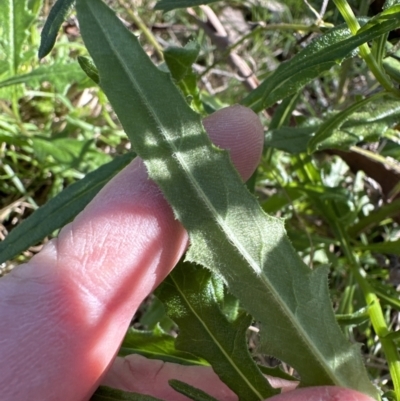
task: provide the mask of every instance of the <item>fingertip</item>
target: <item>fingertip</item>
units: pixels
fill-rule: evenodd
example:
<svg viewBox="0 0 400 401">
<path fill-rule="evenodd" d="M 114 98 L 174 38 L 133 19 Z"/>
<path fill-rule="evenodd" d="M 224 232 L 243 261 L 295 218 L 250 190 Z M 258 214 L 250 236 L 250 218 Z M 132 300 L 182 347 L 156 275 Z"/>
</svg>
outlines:
<svg viewBox="0 0 400 401">
<path fill-rule="evenodd" d="M 302 388 L 280 394 L 271 398 L 270 401 L 343 401 L 374 401 L 373 399 L 366 395 L 350 389 L 332 386 L 319 386 L 313 387 Z"/>
<path fill-rule="evenodd" d="M 259 163 L 262 154 L 264 137 L 263 127 L 258 116 L 249 108 L 239 105 L 235 105 L 217 111 L 203 120 L 203 124 L 213 143 L 216 145 L 229 151 L 231 159 L 244 181 L 246 181 L 253 174 Z"/>
</svg>

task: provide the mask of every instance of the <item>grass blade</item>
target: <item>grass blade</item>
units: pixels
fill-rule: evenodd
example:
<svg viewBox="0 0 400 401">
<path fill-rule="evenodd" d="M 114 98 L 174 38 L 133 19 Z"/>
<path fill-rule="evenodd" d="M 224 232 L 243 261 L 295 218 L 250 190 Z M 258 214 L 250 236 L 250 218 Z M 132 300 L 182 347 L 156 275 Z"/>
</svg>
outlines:
<svg viewBox="0 0 400 401">
<path fill-rule="evenodd" d="M 62 227 L 74 218 L 93 198 L 98 192 L 111 178 L 134 158 L 134 154 L 129 153 L 112 161 L 102 166 L 79 181 L 71 185 L 54 198 L 38 209 L 28 218 L 11 231 L 7 237 L 0 244 L 0 264 L 14 257 L 31 246 L 35 245 L 45 237 L 51 234 L 56 230 Z"/>
</svg>

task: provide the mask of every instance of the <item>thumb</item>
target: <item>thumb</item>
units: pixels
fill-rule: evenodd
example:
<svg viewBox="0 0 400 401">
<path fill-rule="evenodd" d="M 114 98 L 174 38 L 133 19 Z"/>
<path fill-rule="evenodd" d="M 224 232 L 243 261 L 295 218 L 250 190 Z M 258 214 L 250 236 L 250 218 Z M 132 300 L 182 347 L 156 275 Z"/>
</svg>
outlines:
<svg viewBox="0 0 400 401">
<path fill-rule="evenodd" d="M 133 353 L 123 358 L 117 357 L 103 381 L 103 385 L 131 392 L 141 393 L 165 400 L 172 401 L 187 401 L 188 398 L 174 391 L 168 382 L 172 379 L 180 380 L 193 386 L 209 394 L 216 399 L 223 401 L 237 401 L 238 397 L 223 383 L 210 367 L 202 366 L 186 366 L 147 358 Z M 273 388 L 282 388 L 282 393 L 267 399 L 270 401 L 375 401 L 369 397 L 354 390 L 331 386 L 324 386 L 304 388 L 292 390 L 299 383 L 269 376 L 267 378 Z"/>
<path fill-rule="evenodd" d="M 321 386 L 319 387 L 311 387 L 299 389 L 292 391 L 286 392 L 270 398 L 269 401 L 341 401 L 339 400 L 348 401 L 375 401 L 366 395 L 360 393 L 356 391 L 349 389 L 331 386 Z"/>
<path fill-rule="evenodd" d="M 148 177 L 142 161 L 137 158 L 105 186 L 95 198 L 76 219 L 61 230 L 58 238 L 51 241 L 28 263 L 15 268 L 11 273 L 0 279 L 0 385 L 3 400 L 22 401 L 28 399 L 48 401 L 84 401 L 88 400 L 113 360 L 134 313 L 144 298 L 160 283 L 176 264 L 187 246 L 187 235 L 157 187 Z M 213 132 L 213 139 L 221 144 L 232 148 L 233 158 L 243 176 L 248 177 L 257 165 L 261 153 L 262 127 L 256 115 L 248 109 L 237 106 L 221 112 L 206 120 L 207 129 Z"/>
</svg>

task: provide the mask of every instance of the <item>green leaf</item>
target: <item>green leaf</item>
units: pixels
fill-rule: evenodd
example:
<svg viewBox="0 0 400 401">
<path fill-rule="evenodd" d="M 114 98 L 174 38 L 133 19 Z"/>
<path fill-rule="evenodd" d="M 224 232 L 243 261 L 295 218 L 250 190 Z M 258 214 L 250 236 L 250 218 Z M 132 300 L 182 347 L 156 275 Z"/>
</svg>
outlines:
<svg viewBox="0 0 400 401">
<path fill-rule="evenodd" d="M 41 33 L 41 41 L 38 53 L 39 60 L 43 58 L 51 51 L 54 46 L 57 36 L 59 30 L 67 15 L 74 4 L 75 0 L 57 0 L 53 6 L 46 21 Z"/>
<path fill-rule="evenodd" d="M 93 396 L 91 397 L 90 401 L 164 401 L 157 398 L 147 395 L 140 394 L 136 393 L 127 392 L 120 390 L 109 388 L 110 387 L 100 386 L 97 390 Z"/>
<path fill-rule="evenodd" d="M 134 154 L 129 153 L 121 157 L 116 158 L 111 162 L 86 175 L 83 179 L 71 185 L 54 198 L 38 209 L 31 215 L 8 234 L 8 235 L 0 244 L 0 264 L 16 256 L 29 247 L 34 245 L 53 232 L 66 224 L 76 216 L 93 198 L 99 191 L 113 176 L 130 162 L 134 158 Z"/>
<path fill-rule="evenodd" d="M 159 0 L 156 4 L 154 8 L 156 10 L 162 10 L 166 12 L 172 10 L 179 8 L 184 8 L 191 7 L 208 4 L 209 4 L 214 2 L 218 0 Z"/>
<path fill-rule="evenodd" d="M 350 345 L 343 335 L 335 319 L 329 297 L 326 269 L 309 270 L 293 249 L 285 233 L 282 221 L 265 215 L 254 197 L 249 194 L 231 163 L 227 153 L 213 146 L 202 128 L 199 116 L 193 112 L 172 82 L 170 76 L 156 68 L 140 46 L 136 37 L 129 32 L 110 9 L 99 0 L 77 0 L 78 17 L 84 41 L 99 71 L 101 86 L 109 99 L 135 149 L 145 162 L 151 178 L 159 185 L 178 218 L 189 231 L 191 246 L 187 254 L 187 259 L 208 267 L 223 277 L 229 289 L 240 301 L 244 308 L 262 323 L 261 340 L 265 351 L 294 367 L 301 376 L 303 385 L 334 384 L 355 389 L 376 396 L 376 391 L 369 381 L 357 345 Z"/>
<path fill-rule="evenodd" d="M 383 60 L 383 66 L 387 74 L 393 79 L 399 83 L 400 81 L 400 61 L 396 59 L 393 57 L 388 57 Z"/>
<path fill-rule="evenodd" d="M 27 0 L 0 0 L 0 60 L 5 60 L 7 67 L 8 75 L 11 76 L 17 74 L 22 56 L 22 48 L 28 36 L 30 27 L 36 18 L 36 14 L 27 8 Z"/>
<path fill-rule="evenodd" d="M 311 121 L 310 125 L 295 127 L 284 127 L 267 131 L 265 139 L 265 146 L 280 149 L 295 154 L 306 152 L 308 148 L 308 143 L 317 131 L 323 132 L 323 137 L 328 130 L 330 136 L 318 143 L 318 150 L 329 149 L 338 149 L 347 150 L 352 146 L 362 141 L 377 141 L 387 130 L 396 125 L 400 117 L 400 101 L 387 96 L 383 99 L 374 99 L 366 101 L 361 104 L 363 109 L 348 116 L 347 109 L 341 113 L 329 114 L 325 117 L 325 122 L 320 124 L 319 121 Z M 358 103 L 354 109 L 350 106 L 349 110 L 355 110 L 359 105 Z M 335 124 L 339 125 L 340 129 L 335 129 Z"/>
<path fill-rule="evenodd" d="M 179 334 L 176 340 L 177 349 L 192 353 L 208 361 L 221 379 L 238 395 L 240 400 L 262 400 L 278 392 L 272 389 L 252 359 L 247 349 L 246 332 L 252 320 L 249 315 L 242 315 L 231 324 L 220 310 L 218 303 L 218 287 L 216 291 L 211 273 L 205 269 L 197 268 L 188 263 L 180 263 L 156 291 L 156 295 L 165 304 L 168 315 L 179 325 Z"/>
<path fill-rule="evenodd" d="M 382 221 L 388 218 L 393 216 L 398 215 L 400 208 L 400 199 L 397 199 L 392 202 L 384 205 L 375 211 L 372 212 L 368 215 L 360 219 L 360 221 L 348 228 L 348 232 L 350 236 L 355 237 L 361 232 L 366 230 L 372 226 L 377 225 Z"/>
<path fill-rule="evenodd" d="M 78 140 L 74 138 L 50 138 L 35 136 L 37 137 L 32 138 L 32 143 L 35 154 L 39 160 L 44 161 L 49 154 L 60 164 L 68 167 L 69 168 L 77 168 L 87 152 L 90 150 L 98 152 L 93 146 L 94 141 L 93 139 L 87 140 Z"/>
<path fill-rule="evenodd" d="M 400 343 L 400 330 L 397 330 L 397 331 L 389 333 L 385 338 L 386 339 Z"/>
<path fill-rule="evenodd" d="M 400 300 L 398 295 L 398 291 L 391 285 L 389 286 L 377 280 L 371 280 L 370 278 L 369 283 L 373 288 L 378 298 L 383 305 L 388 305 L 395 309 L 395 310 L 400 311 Z"/>
<path fill-rule="evenodd" d="M 178 380 L 172 379 L 173 380 L 169 380 L 169 383 L 172 388 L 178 392 L 196 401 L 218 401 L 213 397 L 203 391 L 188 384 Z"/>
<path fill-rule="evenodd" d="M 308 144 L 308 153 L 310 154 L 316 151 L 321 143 L 328 138 L 333 135 L 335 130 L 339 129 L 342 124 L 353 114 L 358 110 L 367 105 L 378 100 L 382 102 L 381 98 L 384 96 L 388 97 L 386 92 L 381 92 L 379 93 L 361 100 L 352 104 L 351 106 L 336 114 L 332 117 L 325 120 L 320 126 L 313 137 L 310 140 Z"/>
<path fill-rule="evenodd" d="M 124 356 L 135 353 L 145 356 L 146 358 L 164 360 L 162 361 L 188 365 L 208 365 L 205 361 L 195 357 L 192 353 L 180 351 L 175 348 L 175 338 L 167 334 L 161 328 L 157 327 L 152 331 L 143 331 L 130 328 L 127 333 L 120 348 L 119 355 Z"/>
<path fill-rule="evenodd" d="M 143 325 L 147 327 L 150 331 L 156 329 L 158 325 L 164 331 L 168 332 L 174 328 L 174 322 L 167 316 L 164 305 L 162 303 L 157 297 L 155 297 L 150 304 L 143 313 L 140 317 L 139 322 Z"/>
<path fill-rule="evenodd" d="M 369 321 L 369 315 L 368 311 L 369 307 L 367 306 L 360 309 L 353 313 L 349 314 L 337 314 L 336 317 L 337 320 L 340 325 L 345 326 L 355 325 L 358 326 L 365 323 L 365 322 Z"/>
<path fill-rule="evenodd" d="M 274 214 L 286 206 L 302 196 L 303 194 L 299 188 L 293 188 L 288 186 L 284 186 L 281 191 L 276 192 L 270 196 L 261 204 L 264 211 L 270 214 Z"/>
<path fill-rule="evenodd" d="M 201 114 L 205 114 L 203 104 L 200 97 L 200 92 L 197 85 L 197 77 L 191 67 L 196 60 L 198 56 L 200 48 L 197 42 L 191 41 L 186 44 L 185 47 L 169 47 L 164 51 L 165 63 L 160 67 L 162 68 L 166 66 L 174 80 L 178 85 L 186 99 L 195 111 Z"/>
<path fill-rule="evenodd" d="M 275 110 L 269 125 L 269 130 L 280 128 L 289 124 L 292 114 L 300 98 L 301 92 L 299 92 L 289 97 L 288 97 L 281 102 Z"/>
<path fill-rule="evenodd" d="M 198 56 L 200 48 L 197 42 L 193 41 L 189 41 L 184 47 L 168 47 L 164 52 L 164 57 L 168 70 L 186 98 L 189 104 L 191 104 L 193 109 L 201 114 L 205 114 L 197 84 L 197 76 L 192 70 L 191 66 L 196 60 Z"/>
<path fill-rule="evenodd" d="M 0 88 L 20 84 L 25 84 L 34 87 L 43 82 L 46 81 L 52 84 L 58 92 L 63 93 L 65 87 L 71 85 L 71 82 L 80 82 L 86 77 L 77 63 L 64 63 L 62 64 L 55 64 L 46 66 L 42 66 L 26 74 L 18 74 L 11 77 L 0 82 Z"/>
<path fill-rule="evenodd" d="M 376 243 L 365 245 L 359 245 L 354 248 L 356 248 L 362 250 L 369 250 L 369 251 L 377 253 L 390 254 L 400 255 L 400 240 L 396 240 L 394 241 L 388 241 L 380 243 Z"/>
<path fill-rule="evenodd" d="M 97 84 L 99 84 L 100 80 L 98 72 L 93 62 L 90 58 L 82 56 L 78 56 L 78 62 L 83 71 L 85 72 L 87 76 L 91 79 Z"/>
<path fill-rule="evenodd" d="M 342 26 L 333 29 L 320 37 L 314 41 L 290 60 L 279 65 L 277 69 L 242 101 L 243 105 L 250 107 L 255 111 L 259 111 L 276 103 L 278 100 L 283 99 L 299 91 L 305 85 L 338 63 L 342 62 L 346 58 L 351 56 L 353 51 L 362 44 L 398 27 L 400 23 L 400 12 L 390 14 L 383 20 L 374 20 L 373 22 L 365 24 L 362 31 L 356 35 L 352 36 L 347 28 Z"/>
<path fill-rule="evenodd" d="M 181 81 L 190 70 L 191 72 L 191 66 L 196 60 L 199 54 L 200 47 L 196 41 L 189 41 L 183 48 L 181 47 L 171 46 L 164 50 L 164 55 L 165 61 L 172 76 L 177 82 Z"/>
<path fill-rule="evenodd" d="M 294 154 L 302 153 L 307 151 L 308 143 L 317 129 L 317 126 L 293 127 L 289 127 L 285 126 L 285 127 L 270 130 L 266 132 L 264 146 L 278 149 Z"/>
</svg>

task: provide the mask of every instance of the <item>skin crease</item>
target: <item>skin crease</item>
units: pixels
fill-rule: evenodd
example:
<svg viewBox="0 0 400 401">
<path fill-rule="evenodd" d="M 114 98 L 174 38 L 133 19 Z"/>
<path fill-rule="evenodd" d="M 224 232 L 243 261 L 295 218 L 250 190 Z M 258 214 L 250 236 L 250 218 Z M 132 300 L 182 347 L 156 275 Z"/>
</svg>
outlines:
<svg viewBox="0 0 400 401">
<path fill-rule="evenodd" d="M 62 229 L 57 239 L 51 241 L 26 264 L 19 266 L 0 280 L 0 385 L 2 401 L 87 401 L 101 382 L 123 388 L 122 382 L 136 382 L 134 364 L 147 373 L 139 380 L 148 386 L 140 391 L 150 394 L 163 386 L 171 375 L 176 378 L 191 376 L 202 383 L 205 391 L 227 392 L 227 401 L 236 399 L 210 369 L 193 374 L 189 369 L 153 361 L 141 360 L 114 358 L 133 315 L 142 301 L 171 271 L 187 247 L 188 237 L 155 184 L 149 180 L 141 159 L 136 159 L 112 179 L 76 219 Z M 214 143 L 231 150 L 231 158 L 244 179 L 248 178 L 257 166 L 262 149 L 263 130 L 258 117 L 251 111 L 239 105 L 218 112 L 207 118 L 204 124 Z M 306 399 L 301 391 L 293 391 L 290 398 L 271 397 L 271 401 L 330 401 L 344 399 L 351 401 L 368 401 L 366 396 L 335 388 L 310 388 Z M 186 400 L 175 393 L 163 399 L 177 401 Z M 338 390 L 343 392 L 338 399 L 335 394 Z"/>
</svg>

